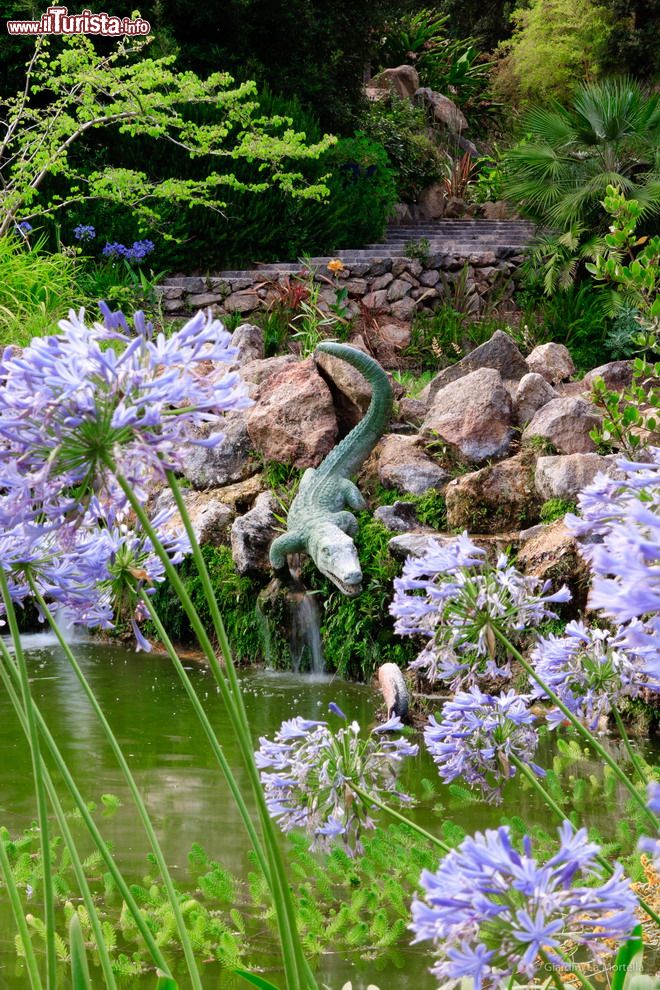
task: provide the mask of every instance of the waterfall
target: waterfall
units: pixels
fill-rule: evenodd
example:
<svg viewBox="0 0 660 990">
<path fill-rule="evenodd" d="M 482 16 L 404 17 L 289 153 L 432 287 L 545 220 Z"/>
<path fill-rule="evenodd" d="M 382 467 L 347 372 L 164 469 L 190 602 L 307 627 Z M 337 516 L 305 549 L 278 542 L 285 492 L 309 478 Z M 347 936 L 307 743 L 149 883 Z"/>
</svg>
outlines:
<svg viewBox="0 0 660 990">
<path fill-rule="evenodd" d="M 324 674 L 325 667 L 320 630 L 320 615 L 315 596 L 303 591 L 293 593 L 290 600 L 291 614 L 291 621 L 290 644 L 293 670 L 297 673 L 302 672 L 314 674 Z"/>
</svg>

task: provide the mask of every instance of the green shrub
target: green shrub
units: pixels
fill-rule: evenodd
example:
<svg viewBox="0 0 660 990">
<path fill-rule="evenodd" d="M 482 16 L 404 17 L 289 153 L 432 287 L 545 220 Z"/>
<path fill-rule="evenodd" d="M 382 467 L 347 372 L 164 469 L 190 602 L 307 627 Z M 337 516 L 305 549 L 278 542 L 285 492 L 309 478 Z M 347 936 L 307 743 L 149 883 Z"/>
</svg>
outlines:
<svg viewBox="0 0 660 990">
<path fill-rule="evenodd" d="M 391 96 L 368 104 L 359 120 L 360 126 L 365 133 L 384 147 L 395 173 L 395 179 L 399 199 L 404 202 L 415 202 L 424 188 L 442 179 L 446 157 L 429 136 L 425 111 L 415 107 L 408 101 Z"/>
<path fill-rule="evenodd" d="M 237 574 L 229 547 L 203 546 L 202 550 L 233 653 L 238 661 L 255 662 L 263 657 L 263 646 L 259 623 L 255 616 L 255 606 L 259 587 L 249 578 Z M 195 639 L 187 617 L 175 593 L 167 581 L 158 586 L 153 602 L 169 636 L 176 642 L 187 642 Z M 178 569 L 194 605 L 207 629 L 212 629 L 212 620 L 205 598 L 200 577 L 191 558 L 187 558 Z"/>
<path fill-rule="evenodd" d="M 45 251 L 43 237 L 31 245 L 10 234 L 0 239 L 0 346 L 11 344 L 22 346 L 27 345 L 32 337 L 50 334 L 57 331 L 57 321 L 63 317 L 74 303 L 73 283 L 75 271 L 74 259 L 61 254 L 50 254 Z"/>
</svg>

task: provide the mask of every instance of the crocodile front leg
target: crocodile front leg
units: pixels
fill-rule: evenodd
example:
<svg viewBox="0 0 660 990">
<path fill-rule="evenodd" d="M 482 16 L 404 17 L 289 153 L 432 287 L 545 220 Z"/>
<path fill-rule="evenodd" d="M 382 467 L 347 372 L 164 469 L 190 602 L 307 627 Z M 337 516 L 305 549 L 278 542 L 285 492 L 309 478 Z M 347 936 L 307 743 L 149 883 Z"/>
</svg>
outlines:
<svg viewBox="0 0 660 990">
<path fill-rule="evenodd" d="M 331 517 L 332 521 L 337 527 L 350 536 L 355 536 L 358 530 L 358 522 L 354 515 L 347 511 L 338 511 L 340 512 L 333 513 Z"/>
<path fill-rule="evenodd" d="M 271 545 L 269 553 L 269 559 L 272 566 L 277 577 L 284 582 L 292 581 L 286 557 L 290 554 L 301 552 L 306 550 L 306 545 L 302 534 L 294 531 L 285 533 L 275 539 Z"/>
<path fill-rule="evenodd" d="M 368 506 L 361 493 L 355 484 L 348 479 L 343 478 L 339 485 L 339 489 L 345 500 L 348 507 L 357 511 L 362 511 Z"/>
</svg>

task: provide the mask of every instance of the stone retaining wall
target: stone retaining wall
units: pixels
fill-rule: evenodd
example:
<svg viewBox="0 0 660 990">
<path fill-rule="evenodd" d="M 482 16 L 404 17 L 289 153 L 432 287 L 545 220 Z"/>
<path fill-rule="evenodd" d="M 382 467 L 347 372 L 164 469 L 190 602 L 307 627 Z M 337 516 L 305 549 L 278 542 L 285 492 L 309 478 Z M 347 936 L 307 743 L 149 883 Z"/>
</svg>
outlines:
<svg viewBox="0 0 660 990">
<path fill-rule="evenodd" d="M 514 279 L 521 257 L 505 250 L 501 252 L 488 251 L 463 257 L 435 253 L 422 260 L 399 257 L 388 257 L 344 262 L 344 269 L 334 273 L 324 264 L 315 269 L 314 279 L 320 286 L 319 301 L 323 310 L 336 301 L 337 289 L 348 289 L 347 305 L 350 316 L 359 315 L 361 305 L 382 315 L 408 321 L 418 309 L 433 310 L 445 299 L 452 299 L 454 283 L 465 278 L 464 291 L 468 298 L 466 310 L 477 316 L 483 309 L 485 300 L 493 290 L 506 299 L 513 291 Z M 212 308 L 215 314 L 239 313 L 247 315 L 258 309 L 269 307 L 280 297 L 284 288 L 304 272 L 302 267 L 282 265 L 251 271 L 221 273 L 215 276 L 180 276 L 167 279 L 158 289 L 165 313 L 172 316 L 188 316 L 200 309 Z M 467 267 L 467 278 L 462 274 Z"/>
</svg>

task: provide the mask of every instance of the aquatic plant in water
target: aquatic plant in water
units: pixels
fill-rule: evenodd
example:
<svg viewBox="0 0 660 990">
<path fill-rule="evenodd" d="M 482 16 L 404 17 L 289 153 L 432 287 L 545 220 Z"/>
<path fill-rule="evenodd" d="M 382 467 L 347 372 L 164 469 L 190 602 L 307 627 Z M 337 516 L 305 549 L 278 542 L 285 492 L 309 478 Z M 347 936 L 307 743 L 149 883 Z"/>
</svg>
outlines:
<svg viewBox="0 0 660 990">
<path fill-rule="evenodd" d="M 525 836 L 521 853 L 513 846 L 507 826 L 470 836 L 444 858 L 436 872 L 424 871 L 420 879 L 424 897 L 413 900 L 411 925 L 416 941 L 432 941 L 438 958 L 432 971 L 447 989 L 459 984 L 463 978 L 473 979 L 475 990 L 521 974 L 532 979 L 545 962 L 545 974 L 556 967 L 559 972 L 573 969 L 566 953 L 581 945 L 596 959 L 612 952 L 611 944 L 629 938 L 636 924 L 635 911 L 637 900 L 620 866 L 606 879 L 596 860 L 599 847 L 588 841 L 586 829 L 575 830 L 567 820 L 559 830 L 560 850 L 545 863 L 539 863 L 532 854 L 531 840 Z"/>
<path fill-rule="evenodd" d="M 340 836 L 348 853 L 354 855 L 362 850 L 360 838 L 363 830 L 376 827 L 371 815 L 374 802 L 386 796 L 395 798 L 403 804 L 413 800 L 396 788 L 399 765 L 404 757 L 418 754 L 418 747 L 403 738 L 389 739 L 388 733 L 402 729 L 401 720 L 395 716 L 363 738 L 358 722 L 354 721 L 334 731 L 325 721 L 312 721 L 297 717 L 283 722 L 273 741 L 262 736 L 256 758 L 270 813 L 284 832 L 300 827 L 314 838 L 313 848 L 329 849 L 335 837 Z M 333 704 L 332 711 L 346 721 L 345 715 Z"/>
</svg>

